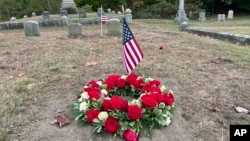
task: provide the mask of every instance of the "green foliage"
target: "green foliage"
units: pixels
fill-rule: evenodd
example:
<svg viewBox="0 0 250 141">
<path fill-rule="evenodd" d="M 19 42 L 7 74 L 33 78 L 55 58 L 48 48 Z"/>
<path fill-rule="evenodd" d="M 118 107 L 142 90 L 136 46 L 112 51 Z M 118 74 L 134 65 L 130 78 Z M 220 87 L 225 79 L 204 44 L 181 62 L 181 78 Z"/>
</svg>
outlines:
<svg viewBox="0 0 250 141">
<path fill-rule="evenodd" d="M 144 19 L 150 18 L 154 19 L 155 17 L 155 19 L 164 18 L 171 18 L 171 16 L 175 15 L 178 8 L 177 6 L 173 5 L 170 3 L 164 2 L 160 2 L 162 3 L 158 3 L 150 6 L 147 6 L 139 11 L 138 11 L 133 15 L 135 19 L 136 18 L 146 18 Z"/>
</svg>

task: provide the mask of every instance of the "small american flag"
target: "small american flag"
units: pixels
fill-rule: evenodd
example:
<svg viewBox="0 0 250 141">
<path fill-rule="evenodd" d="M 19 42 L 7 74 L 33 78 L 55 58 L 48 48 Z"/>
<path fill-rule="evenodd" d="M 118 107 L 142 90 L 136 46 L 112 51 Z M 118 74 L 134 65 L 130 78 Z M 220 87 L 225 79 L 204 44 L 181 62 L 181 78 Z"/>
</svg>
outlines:
<svg viewBox="0 0 250 141">
<path fill-rule="evenodd" d="M 122 60 L 123 58 L 123 63 L 125 67 L 127 73 L 130 73 L 139 63 L 142 59 L 143 57 L 143 53 L 138 44 L 125 19 L 124 17 L 123 20 L 123 51 Z"/>
<path fill-rule="evenodd" d="M 106 23 L 104 24 L 108 24 L 108 20 L 109 21 L 107 16 L 106 16 L 104 12 L 101 12 L 101 22 Z"/>
</svg>

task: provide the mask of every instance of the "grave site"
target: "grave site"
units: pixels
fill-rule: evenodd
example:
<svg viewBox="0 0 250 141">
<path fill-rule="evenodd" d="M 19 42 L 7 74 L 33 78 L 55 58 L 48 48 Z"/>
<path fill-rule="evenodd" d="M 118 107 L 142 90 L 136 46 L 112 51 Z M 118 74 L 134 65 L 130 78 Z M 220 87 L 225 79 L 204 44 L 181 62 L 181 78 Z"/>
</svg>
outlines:
<svg viewBox="0 0 250 141">
<path fill-rule="evenodd" d="M 207 16 L 204 11 L 200 12 L 194 20 L 193 13 L 185 11 L 184 0 L 179 0 L 176 17 L 171 19 L 134 19 L 132 10 L 128 8 L 116 12 L 111 9 L 105 10 L 101 5 L 96 12 L 91 13 L 79 10 L 73 0 L 63 0 L 60 14 L 51 14 L 44 10 L 40 16 L 33 12 L 31 17 L 20 19 L 13 18 L 9 21 L 0 23 L 0 127 L 0 141 L 121 141 L 195 141 L 229 141 L 232 136 L 241 136 L 248 135 L 250 120 L 250 31 L 249 15 L 235 16 L 233 10 L 229 10 L 227 14 L 222 13 L 214 16 Z M 230 128 L 236 131 L 230 133 Z"/>
</svg>

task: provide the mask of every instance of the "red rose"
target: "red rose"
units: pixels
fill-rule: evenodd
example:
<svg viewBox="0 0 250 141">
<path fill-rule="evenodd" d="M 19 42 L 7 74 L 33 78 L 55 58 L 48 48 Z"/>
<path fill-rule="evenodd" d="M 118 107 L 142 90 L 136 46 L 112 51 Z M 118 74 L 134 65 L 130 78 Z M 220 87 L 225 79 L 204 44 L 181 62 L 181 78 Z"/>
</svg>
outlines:
<svg viewBox="0 0 250 141">
<path fill-rule="evenodd" d="M 149 84 L 145 84 L 142 88 L 141 90 L 144 94 L 144 92 L 149 92 L 149 91 L 151 87 L 152 86 L 148 83 Z"/>
<path fill-rule="evenodd" d="M 149 95 L 154 98 L 158 104 L 161 102 L 163 102 L 162 98 L 163 98 L 161 93 L 153 93 Z"/>
<path fill-rule="evenodd" d="M 98 100 L 101 96 L 101 95 L 100 91 L 96 89 L 92 89 L 92 90 L 88 92 L 89 98 L 90 101 L 94 100 Z"/>
<path fill-rule="evenodd" d="M 130 129 L 128 129 L 124 131 L 123 135 L 123 139 L 126 141 L 139 141 L 139 137 L 135 131 Z"/>
<path fill-rule="evenodd" d="M 144 95 L 141 97 L 142 105 L 143 107 L 148 108 L 155 108 L 157 106 L 157 102 L 153 96 L 148 95 Z"/>
<path fill-rule="evenodd" d="M 143 83 L 144 82 L 142 78 L 138 79 L 137 79 L 133 85 L 134 89 L 137 90 L 141 88 Z"/>
<path fill-rule="evenodd" d="M 152 87 L 148 90 L 152 93 L 161 93 L 161 89 L 158 87 Z"/>
<path fill-rule="evenodd" d="M 88 111 L 87 114 L 87 118 L 90 123 L 93 124 L 93 119 L 98 118 L 98 116 L 100 112 L 100 110 L 96 109 L 92 109 Z"/>
<path fill-rule="evenodd" d="M 107 85 L 107 89 L 109 90 L 113 90 L 115 87 L 115 83 L 111 80 L 106 80 L 106 82 L 105 82 Z"/>
<path fill-rule="evenodd" d="M 142 116 L 142 109 L 136 105 L 129 105 L 128 108 L 128 113 L 127 111 L 128 117 L 129 119 L 133 121 L 134 121 L 141 118 Z"/>
<path fill-rule="evenodd" d="M 126 80 L 128 84 L 133 85 L 135 82 L 138 76 L 139 75 L 137 75 L 133 73 L 131 73 L 131 74 L 127 76 Z"/>
<path fill-rule="evenodd" d="M 168 94 L 163 94 L 162 97 L 163 97 L 162 100 L 166 105 L 171 106 L 172 106 L 173 102 L 172 96 Z"/>
<path fill-rule="evenodd" d="M 121 89 L 125 88 L 126 84 L 126 81 L 123 79 L 118 79 L 116 83 L 117 87 Z"/>
<path fill-rule="evenodd" d="M 113 109 L 119 110 L 123 110 L 126 111 L 128 102 L 125 100 L 124 100 L 119 96 L 113 96 L 110 101 L 111 101 L 111 105 Z"/>
<path fill-rule="evenodd" d="M 105 122 L 105 125 L 104 126 L 107 132 L 113 134 L 119 129 L 119 123 L 117 119 L 111 116 L 109 116 Z"/>
<path fill-rule="evenodd" d="M 153 79 L 155 80 L 151 80 L 149 83 L 152 85 L 154 85 L 158 87 L 159 86 L 161 82 L 159 80 Z"/>
<path fill-rule="evenodd" d="M 104 111 L 109 111 L 111 108 L 112 110 L 111 103 L 110 99 L 104 99 L 102 105 Z"/>
<path fill-rule="evenodd" d="M 95 82 L 97 81 L 91 80 L 92 81 L 88 82 L 88 85 L 93 88 L 99 88 L 99 85 Z"/>
</svg>

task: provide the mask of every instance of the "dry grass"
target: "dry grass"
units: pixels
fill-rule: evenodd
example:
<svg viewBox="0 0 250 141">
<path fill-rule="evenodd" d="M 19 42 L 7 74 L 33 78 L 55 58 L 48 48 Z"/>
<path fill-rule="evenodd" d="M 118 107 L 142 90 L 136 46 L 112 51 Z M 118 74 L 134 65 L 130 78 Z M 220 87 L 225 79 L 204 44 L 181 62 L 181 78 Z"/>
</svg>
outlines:
<svg viewBox="0 0 250 141">
<path fill-rule="evenodd" d="M 88 127 L 77 127 L 74 123 L 61 129 L 55 127 L 47 123 L 52 120 L 56 109 L 60 108 L 64 109 L 73 103 L 74 97 L 85 83 L 92 79 L 97 79 L 105 77 L 112 73 L 124 73 L 121 57 L 121 37 L 117 36 L 110 36 L 105 34 L 101 38 L 99 25 L 92 25 L 90 26 L 83 26 L 83 37 L 75 38 L 67 38 L 67 27 L 47 28 L 41 28 L 41 37 L 25 37 L 22 30 L 1 31 L 0 36 L 0 73 L 1 77 L 0 94 L 0 140 L 40 140 L 44 139 L 53 140 L 75 140 L 94 139 L 91 135 Z M 172 125 L 167 130 L 157 131 L 154 134 L 153 139 L 166 140 L 194 140 L 194 136 L 196 140 L 229 140 L 229 124 L 249 124 L 250 117 L 246 115 L 235 113 L 232 106 L 239 105 L 250 109 L 250 101 L 249 96 L 250 86 L 250 50 L 249 46 L 242 46 L 178 31 L 178 26 L 173 24 L 173 21 L 163 20 L 135 20 L 130 26 L 144 53 L 145 57 L 138 67 L 134 70 L 138 74 L 159 79 L 175 92 L 177 108 Z M 93 61 L 98 62 L 96 66 L 88 67 L 84 64 L 89 61 Z M 104 136 L 98 140 L 111 140 L 110 136 Z M 209 109 L 217 107 L 219 111 L 213 112 Z M 164 50 L 159 50 L 160 45 L 164 46 Z M 104 34 L 107 30 L 104 26 Z M 69 107 L 68 112 L 72 110 Z M 141 140 L 147 140 L 145 137 Z"/>
</svg>

